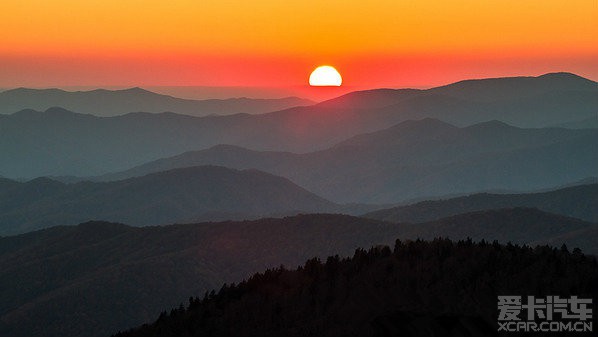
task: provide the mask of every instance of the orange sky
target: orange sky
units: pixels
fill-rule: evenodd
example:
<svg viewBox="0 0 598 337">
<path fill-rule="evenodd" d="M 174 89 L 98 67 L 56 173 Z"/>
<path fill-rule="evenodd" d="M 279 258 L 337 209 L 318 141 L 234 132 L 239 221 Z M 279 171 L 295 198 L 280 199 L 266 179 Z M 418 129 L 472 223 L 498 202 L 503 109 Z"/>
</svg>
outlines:
<svg viewBox="0 0 598 337">
<path fill-rule="evenodd" d="M 552 71 L 569 71 L 598 80 L 598 0 L 512 0 L 366 1 L 308 0 L 296 1 L 128 0 L 3 0 L 0 4 L 0 87 L 32 86 L 185 85 L 240 86 L 292 86 L 305 84 L 311 70 L 321 64 L 333 64 L 343 75 L 343 84 L 360 87 L 401 86 L 429 86 L 472 77 L 535 75 Z"/>
</svg>

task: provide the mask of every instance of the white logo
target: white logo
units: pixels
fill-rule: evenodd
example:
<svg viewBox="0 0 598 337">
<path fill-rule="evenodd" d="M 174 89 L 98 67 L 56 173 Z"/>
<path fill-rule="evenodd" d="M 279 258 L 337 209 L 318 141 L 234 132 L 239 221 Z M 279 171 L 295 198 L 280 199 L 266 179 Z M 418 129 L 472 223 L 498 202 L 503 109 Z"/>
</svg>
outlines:
<svg viewBox="0 0 598 337">
<path fill-rule="evenodd" d="M 568 298 L 562 298 L 558 296 L 548 296 L 544 298 L 537 298 L 533 296 L 527 296 L 526 304 L 522 302 L 522 296 L 498 296 L 498 331 L 513 332 L 559 332 L 563 331 L 572 332 L 592 332 L 592 299 L 582 298 L 575 296 Z M 522 315 L 522 311 L 525 311 L 526 315 Z"/>
</svg>

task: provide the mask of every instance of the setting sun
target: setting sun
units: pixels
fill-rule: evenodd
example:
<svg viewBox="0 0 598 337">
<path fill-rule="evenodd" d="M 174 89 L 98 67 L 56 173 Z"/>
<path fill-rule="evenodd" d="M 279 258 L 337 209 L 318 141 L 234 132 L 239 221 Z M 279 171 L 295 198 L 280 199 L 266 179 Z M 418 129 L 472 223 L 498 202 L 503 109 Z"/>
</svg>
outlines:
<svg viewBox="0 0 598 337">
<path fill-rule="evenodd" d="M 341 86 L 342 82 L 342 78 L 340 74 L 334 67 L 330 66 L 319 66 L 312 72 L 309 78 L 309 84 L 312 86 Z"/>
</svg>

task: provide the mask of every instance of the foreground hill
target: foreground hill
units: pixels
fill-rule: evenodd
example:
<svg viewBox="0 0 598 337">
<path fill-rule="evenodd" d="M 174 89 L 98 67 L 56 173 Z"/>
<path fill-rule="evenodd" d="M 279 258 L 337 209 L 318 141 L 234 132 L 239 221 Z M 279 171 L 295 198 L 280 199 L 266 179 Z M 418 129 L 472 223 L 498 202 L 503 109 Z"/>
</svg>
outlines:
<svg viewBox="0 0 598 337">
<path fill-rule="evenodd" d="M 4 188 L 0 189 L 0 231 L 2 235 L 20 233 L 56 225 L 70 225 L 90 220 L 103 220 L 123 222 L 133 225 L 146 225 L 197 221 L 205 219 L 253 218 L 264 215 L 303 212 L 319 212 L 333 210 L 336 205 L 313 194 L 285 179 L 255 170 L 240 171 L 221 167 L 205 166 L 172 170 L 114 182 L 100 183 L 85 182 L 73 184 L 66 184 L 45 178 L 40 178 L 24 183 L 17 183 L 13 181 L 0 181 Z"/>
<path fill-rule="evenodd" d="M 132 112 L 147 112 L 154 113 L 171 112 L 195 116 L 224 115 L 243 113 L 251 114 L 272 112 L 296 106 L 311 105 L 315 102 L 295 97 L 290 97 L 278 99 L 260 99 L 240 98 L 196 100 L 178 98 L 153 92 L 139 88 L 134 88 L 119 90 L 110 90 L 100 89 L 88 91 L 78 91 L 72 92 L 59 89 L 37 89 L 19 88 L 0 92 L 0 113 L 7 114 L 25 109 L 44 110 L 54 107 L 60 107 L 85 114 L 107 117 L 121 115 Z"/>
<path fill-rule="evenodd" d="M 117 117 L 101 118 L 53 108 L 43 112 L 26 110 L 10 115 L 0 115 L 0 175 L 13 178 L 30 178 L 42 176 L 89 176 L 124 170 L 154 160 L 179 154 L 188 151 L 204 149 L 220 144 L 229 144 L 257 150 L 307 152 L 326 149 L 355 135 L 377 131 L 407 120 L 434 118 L 459 126 L 497 120 L 521 127 L 542 127 L 568 123 L 594 117 L 598 107 L 598 83 L 571 74 L 550 74 L 539 77 L 491 79 L 462 82 L 443 87 L 424 90 L 403 89 L 399 90 L 385 89 L 355 92 L 316 105 L 292 108 L 260 115 L 241 114 L 200 118 L 170 113 L 153 114 L 135 113 Z"/>
<path fill-rule="evenodd" d="M 348 255 L 357 247 L 391 242 L 397 233 L 393 226 L 377 221 L 338 215 L 310 215 L 281 219 L 266 219 L 255 221 L 194 224 L 136 228 L 115 224 L 94 222 L 72 227 L 57 227 L 13 237 L 0 238 L 0 336 L 103 336 L 153 319 L 166 307 L 172 307 L 187 299 L 191 293 L 197 295 L 221 286 L 225 282 L 239 281 L 255 272 L 280 265 L 295 266 L 314 256 L 324 257 L 334 254 Z"/>
<path fill-rule="evenodd" d="M 558 294 L 564 298 L 574 294 L 586 298 L 595 298 L 598 294 L 598 267 L 594 258 L 590 259 L 580 254 L 543 247 L 532 248 L 518 246 L 443 240 L 403 243 L 397 240 L 392 251 L 388 246 L 356 251 L 352 258 L 329 257 L 325 262 L 313 258 L 296 270 L 276 269 L 257 274 L 237 285 L 225 286 L 218 291 L 201 298 L 190 298 L 188 306 L 163 313 L 155 323 L 114 335 L 118 337 L 213 336 L 396 336 L 421 337 L 444 336 L 458 337 L 475 336 L 497 336 L 497 296 L 504 294 L 534 294 L 537 298 Z M 598 322 L 594 315 L 593 323 Z"/>
<path fill-rule="evenodd" d="M 434 220 L 462 213 L 492 209 L 515 207 L 534 207 L 549 212 L 577 218 L 588 221 L 598 223 L 598 184 L 590 184 L 565 188 L 547 192 L 523 194 L 493 194 L 483 193 L 443 200 L 424 201 L 413 204 L 375 211 L 364 215 L 364 217 L 392 222 L 422 222 Z"/>
<path fill-rule="evenodd" d="M 353 137 L 326 150 L 302 154 L 275 152 L 254 151 L 232 146 L 217 146 L 207 150 L 195 151 L 148 163 L 120 173 L 100 177 L 101 180 L 120 179 L 178 167 L 210 164 L 236 168 L 254 168 L 286 177 L 311 191 L 336 202 L 395 203 L 415 198 L 479 192 L 493 190 L 535 190 L 560 185 L 598 175 L 598 151 L 594 148 L 598 141 L 598 130 L 572 130 L 555 128 L 537 129 L 524 129 L 514 127 L 495 121 L 460 128 L 432 118 L 416 121 L 407 121 L 383 130 Z"/>
<path fill-rule="evenodd" d="M 381 244 L 392 244 L 396 238 L 404 239 L 445 235 L 456 240 L 469 236 L 522 243 L 550 241 L 557 248 L 566 242 L 571 250 L 580 242 L 587 253 L 598 254 L 598 237 L 563 240 L 557 238 L 583 231 L 596 234 L 594 224 L 530 209 L 507 209 L 469 214 L 419 225 L 407 224 L 394 224 L 342 215 L 305 215 L 276 219 L 264 219 L 253 221 L 210 223 L 135 228 L 117 224 L 95 222 L 69 227 L 58 227 L 11 237 L 0 238 L 0 310 L 0 335 L 8 337 L 25 336 L 103 336 L 155 319 L 161 311 L 187 301 L 189 296 L 199 296 L 212 289 L 219 289 L 223 283 L 238 282 L 256 272 L 284 265 L 291 269 L 312 257 L 325 258 L 330 255 L 350 256 L 357 247 L 369 247 Z M 422 289 L 417 296 L 433 296 L 434 292 Z M 446 294 L 461 294 L 452 287 Z M 522 267 L 513 265 L 513 270 L 518 271 Z M 421 265 L 416 259 L 413 266 Z M 541 275 L 535 270 L 533 277 Z M 485 309 L 495 308 L 495 304 Z M 573 273 L 563 275 L 581 275 Z"/>
</svg>

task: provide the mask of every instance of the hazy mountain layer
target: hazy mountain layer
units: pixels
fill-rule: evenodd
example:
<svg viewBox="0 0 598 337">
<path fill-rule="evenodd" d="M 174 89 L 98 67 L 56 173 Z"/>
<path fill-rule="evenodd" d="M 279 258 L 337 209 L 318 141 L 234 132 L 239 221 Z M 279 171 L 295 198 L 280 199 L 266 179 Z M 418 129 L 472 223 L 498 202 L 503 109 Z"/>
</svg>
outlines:
<svg viewBox="0 0 598 337">
<path fill-rule="evenodd" d="M 197 118 L 169 113 L 157 114 L 135 113 L 117 117 L 103 118 L 78 114 L 55 108 L 42 112 L 25 110 L 9 115 L 0 115 L 0 175 L 13 178 L 31 178 L 41 176 L 89 176 L 124 170 L 143 163 L 193 150 L 205 149 L 220 144 L 230 144 L 257 150 L 307 152 L 325 149 L 355 135 L 381 130 L 409 119 L 436 118 L 462 127 L 484 121 L 497 120 L 524 127 L 540 127 L 570 123 L 595 117 L 598 106 L 598 83 L 570 74 L 560 73 L 540 76 L 465 81 L 443 87 L 426 90 L 399 90 L 385 89 L 356 92 L 312 106 L 298 107 L 260 115 L 241 114 L 228 116 Z M 93 107 L 101 110 L 102 104 Z"/>
<path fill-rule="evenodd" d="M 584 252 L 594 255 L 598 253 L 598 244 L 585 242 L 573 234 L 579 231 L 586 231 L 593 234 L 598 225 L 576 219 L 544 212 L 530 208 L 514 208 L 510 209 L 489 210 L 460 214 L 428 222 L 416 224 L 401 224 L 401 238 L 416 239 L 432 239 L 438 237 L 446 237 L 456 240 L 471 238 L 476 241 L 484 240 L 488 241 L 511 242 L 519 244 L 525 244 L 551 242 L 559 247 L 564 243 L 573 248 L 581 248 Z"/>
<path fill-rule="evenodd" d="M 106 117 L 121 115 L 132 112 L 147 112 L 154 113 L 171 112 L 195 116 L 224 115 L 243 113 L 251 114 L 272 112 L 296 106 L 311 105 L 315 102 L 295 97 L 291 97 L 276 99 L 261 99 L 239 98 L 197 100 L 183 99 L 156 93 L 139 88 L 134 88 L 119 90 L 110 90 L 100 89 L 89 91 L 79 91 L 71 92 L 58 89 L 37 89 L 19 88 L 0 92 L 0 113 L 9 114 L 25 109 L 44 110 L 54 107 L 61 107 L 72 111 Z"/>
<path fill-rule="evenodd" d="M 598 130 L 573 130 L 553 128 L 539 129 L 521 129 L 494 121 L 461 128 L 434 119 L 426 119 L 418 121 L 407 121 L 387 129 L 353 137 L 326 150 L 303 154 L 280 152 L 258 152 L 232 146 L 217 146 L 207 150 L 190 152 L 152 162 L 117 174 L 102 176 L 101 180 L 119 179 L 179 167 L 211 164 L 237 168 L 254 168 L 286 177 L 313 192 L 336 202 L 395 203 L 415 198 L 498 190 L 528 191 L 562 185 L 589 177 L 598 176 L 598 151 L 594 148 L 598 141 Z"/>
<path fill-rule="evenodd" d="M 364 217 L 393 222 L 425 222 L 462 213 L 500 208 L 517 207 L 534 207 L 549 212 L 577 218 L 587 221 L 598 223 L 598 184 L 591 184 L 571 187 L 547 192 L 523 194 L 492 194 L 484 193 L 442 200 L 423 201 L 413 204 L 375 211 L 364 215 Z"/>
<path fill-rule="evenodd" d="M 103 183 L 84 182 L 73 184 L 65 184 L 45 178 L 40 178 L 24 183 L 0 180 L 0 235 L 15 234 L 52 226 L 74 224 L 90 220 L 118 221 L 133 225 L 149 225 L 196 221 L 207 219 L 251 218 L 273 214 L 332 211 L 337 206 L 313 194 L 285 179 L 255 170 L 239 171 L 221 167 L 206 166 L 172 170 L 120 181 Z"/>
</svg>

